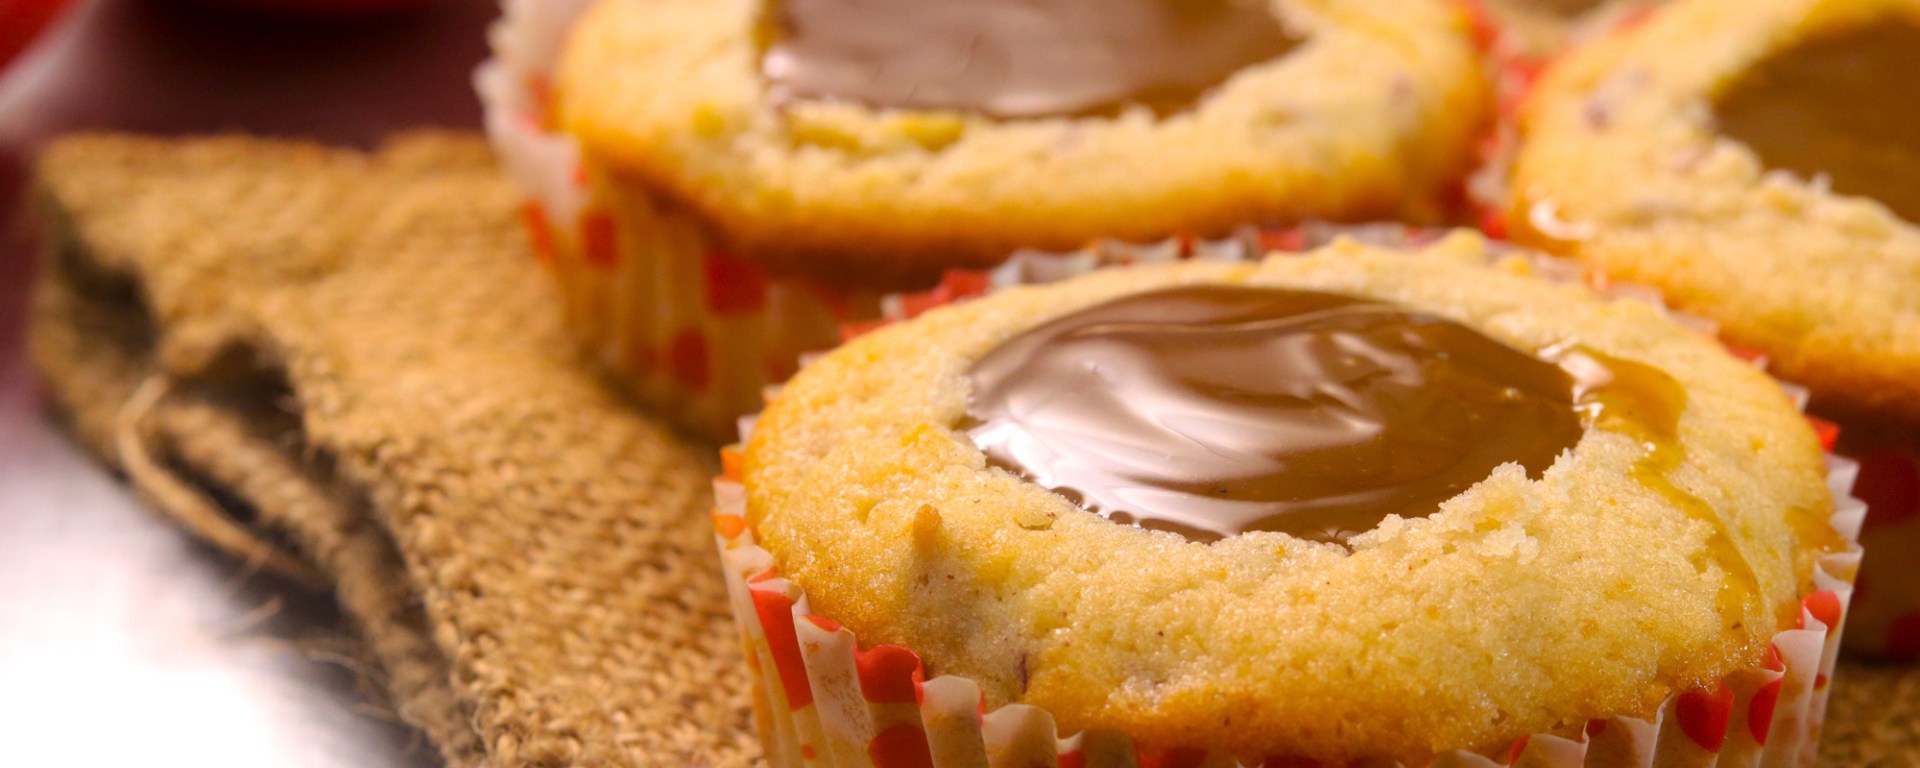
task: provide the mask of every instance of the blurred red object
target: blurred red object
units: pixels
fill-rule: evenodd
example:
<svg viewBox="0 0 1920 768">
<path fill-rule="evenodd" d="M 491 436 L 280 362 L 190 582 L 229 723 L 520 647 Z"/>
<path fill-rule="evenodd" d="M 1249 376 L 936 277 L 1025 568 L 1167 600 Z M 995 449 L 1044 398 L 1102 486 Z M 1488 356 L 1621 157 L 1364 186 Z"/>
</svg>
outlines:
<svg viewBox="0 0 1920 768">
<path fill-rule="evenodd" d="M 79 0 L 13 65 L 0 74 L 0 150 L 21 150 L 66 131 L 108 129 L 167 134 L 237 131 L 369 146 L 394 130 L 420 125 L 479 126 L 479 108 L 471 83 L 471 71 L 487 54 L 485 27 L 499 12 L 491 0 L 454 0 L 388 13 L 315 17 L 237 11 L 184 0 Z M 317 0 L 249 0 L 263 5 Z"/>
<path fill-rule="evenodd" d="M 39 38 L 0 72 L 0 393 L 18 376 L 21 319 L 35 248 L 18 225 L 32 221 L 23 209 L 28 169 L 40 146 L 63 133 L 90 130 L 114 130 L 167 135 L 242 132 L 369 148 L 394 131 L 433 126 L 480 128 L 480 109 L 471 84 L 472 69 L 487 56 L 486 27 L 499 11 L 493 0 L 0 0 L 0 39 L 29 38 L 26 21 L 30 15 Z M 383 9 L 389 12 L 301 14 L 324 7 L 342 11 Z"/>
<path fill-rule="evenodd" d="M 38 34 L 69 4 L 68 0 L 0 0 L 0 69 L 4 67 L 33 41 Z"/>
</svg>

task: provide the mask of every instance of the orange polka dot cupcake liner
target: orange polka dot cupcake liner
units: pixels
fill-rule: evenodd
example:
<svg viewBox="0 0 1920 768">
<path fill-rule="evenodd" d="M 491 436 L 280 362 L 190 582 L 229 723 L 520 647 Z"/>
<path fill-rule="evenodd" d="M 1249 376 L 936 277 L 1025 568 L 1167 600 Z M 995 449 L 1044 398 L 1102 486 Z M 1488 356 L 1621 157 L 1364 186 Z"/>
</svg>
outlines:
<svg viewBox="0 0 1920 768">
<path fill-rule="evenodd" d="M 932 675 L 910 647 L 864 643 L 832 617 L 813 613 L 804 590 L 783 576 L 775 556 L 757 544 L 746 510 L 742 455 L 738 445 L 722 451 L 723 474 L 715 480 L 714 532 L 746 665 L 752 674 L 755 721 L 770 764 L 784 768 L 1107 768 L 1333 768 L 1282 754 L 1249 764 L 1204 748 L 1148 751 L 1123 732 L 1061 733 L 1047 709 L 1015 703 L 986 710 L 979 683 L 957 675 Z M 1458 750 L 1437 755 L 1425 766 L 1455 768 L 1624 768 L 1631 766 L 1791 767 L 1815 765 L 1825 708 L 1861 561 L 1860 533 L 1867 506 L 1850 494 L 1862 469 L 1855 461 L 1828 454 L 1828 486 L 1837 503 L 1830 523 L 1848 546 L 1819 560 L 1795 627 L 1776 634 L 1762 665 L 1727 676 L 1712 690 L 1689 691 L 1666 699 L 1651 718 L 1619 716 L 1589 721 L 1579 734 L 1535 734 L 1519 738 L 1495 755 Z M 1270 251 L 1304 251 L 1346 236 L 1379 245 L 1413 246 L 1438 238 L 1439 232 L 1388 225 L 1356 227 L 1311 225 L 1224 241 L 1172 241 L 1148 247 L 1112 246 L 1071 254 L 1023 254 L 991 272 L 953 272 L 930 293 L 888 296 L 883 302 L 884 320 L 845 328 L 850 336 L 1009 285 L 1052 282 L 1111 265 L 1198 258 L 1249 259 Z M 1648 288 L 1599 282 L 1577 264 L 1521 251 L 1524 256 L 1548 279 L 1585 281 L 1619 300 L 1639 300 L 1666 309 Z M 1809 418 L 1829 451 L 1839 434 L 1833 424 Z M 1675 319 L 1710 334 L 1712 323 L 1675 313 Z M 742 438 L 751 433 L 753 416 L 741 423 Z M 1803 407 L 1804 392 L 1783 384 Z M 1390 761 L 1361 762 L 1358 766 L 1400 766 Z M 1920 473 L 1903 476 L 1920 485 Z"/>
<path fill-rule="evenodd" d="M 718 442 L 731 439 L 735 417 L 758 408 L 761 387 L 791 375 L 798 355 L 832 345 L 842 324 L 879 315 L 881 293 L 769 275 L 757 263 L 737 257 L 717 245 L 695 217 L 661 206 L 645 187 L 604 173 L 585 158 L 574 139 L 553 129 L 551 83 L 567 33 L 591 0 L 508 0 L 491 34 L 494 57 L 475 72 L 488 134 L 507 173 L 526 196 L 521 215 L 534 252 L 557 282 L 568 326 L 598 364 L 646 404 Z"/>
</svg>

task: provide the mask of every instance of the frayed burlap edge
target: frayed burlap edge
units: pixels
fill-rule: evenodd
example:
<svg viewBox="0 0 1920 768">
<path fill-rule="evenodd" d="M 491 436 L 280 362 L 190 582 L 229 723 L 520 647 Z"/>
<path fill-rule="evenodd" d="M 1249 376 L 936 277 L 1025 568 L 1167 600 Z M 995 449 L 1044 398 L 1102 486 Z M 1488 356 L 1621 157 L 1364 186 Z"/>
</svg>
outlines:
<svg viewBox="0 0 1920 768">
<path fill-rule="evenodd" d="M 451 694 L 447 659 L 432 643 L 417 599 L 407 590 L 404 569 L 390 539 L 367 523 L 367 512 L 338 487 L 311 474 L 285 442 L 261 436 L 245 415 L 188 394 L 167 391 L 167 379 L 153 370 L 145 318 L 123 303 L 87 299 L 58 277 L 41 282 L 35 305 L 34 343 L 40 368 L 68 423 L 91 451 L 125 474 L 147 503 L 251 567 L 275 572 L 309 588 L 329 586 L 363 642 L 361 670 L 380 676 L 373 682 L 399 717 L 427 734 L 450 765 L 481 765 L 482 752 L 466 711 Z M 253 518 L 241 521 L 203 490 L 205 482 L 228 490 Z M 128 454 L 140 454 L 137 470 L 128 467 Z M 188 477 L 185 467 L 206 473 L 203 478 Z M 271 540 L 276 536 L 291 541 L 292 550 Z"/>
<path fill-rule="evenodd" d="M 361 634 L 396 713 L 426 733 L 451 765 L 746 765 L 758 756 L 747 722 L 746 673 L 739 668 L 705 516 L 707 467 L 692 449 L 608 394 L 575 360 L 552 318 L 552 298 L 514 223 L 514 200 L 475 137 L 413 136 L 373 156 L 237 137 L 173 143 L 124 137 L 75 138 L 50 150 L 39 176 L 50 245 L 36 297 L 31 346 L 55 405 L 84 444 L 127 477 L 151 505 L 251 567 L 332 589 Z"/>
</svg>

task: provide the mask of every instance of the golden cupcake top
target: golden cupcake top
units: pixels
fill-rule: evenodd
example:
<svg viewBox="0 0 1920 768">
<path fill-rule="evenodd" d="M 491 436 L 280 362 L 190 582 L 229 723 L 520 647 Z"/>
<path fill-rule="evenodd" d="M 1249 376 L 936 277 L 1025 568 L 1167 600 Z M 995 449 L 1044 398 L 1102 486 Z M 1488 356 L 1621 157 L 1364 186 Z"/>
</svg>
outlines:
<svg viewBox="0 0 1920 768">
<path fill-rule="evenodd" d="M 1730 343 L 1767 353 L 1777 374 L 1813 389 L 1816 401 L 1837 412 L 1920 418 L 1920 225 L 1920 205 L 1908 181 L 1920 168 L 1920 129 L 1911 118 L 1920 85 L 1910 74 L 1920 61 L 1920 3 L 1909 0 L 1686 0 L 1670 4 L 1639 25 L 1581 49 L 1552 67 L 1524 109 L 1508 214 L 1517 240 L 1587 261 L 1614 278 L 1657 286 L 1675 305 L 1719 322 Z"/>
<path fill-rule="evenodd" d="M 1100 236 L 1149 241 L 1181 233 L 1222 233 L 1249 220 L 1436 218 L 1442 193 L 1464 173 L 1484 112 L 1486 86 L 1462 11 L 1442 0 L 1329 3 L 1304 0 L 1058 0 L 938 6 L 899 0 L 855 10 L 843 0 L 602 0 L 582 17 L 568 43 L 554 89 L 557 125 L 579 142 L 593 184 L 643 190 L 657 207 L 696 214 L 723 248 L 785 274 L 860 274 L 876 285 L 928 277 L 947 267 L 993 264 L 1020 247 L 1070 251 Z"/>
<path fill-rule="evenodd" d="M 1501 748 L 1522 734 L 1560 732 L 1608 715 L 1648 716 L 1661 701 L 1759 663 L 1774 632 L 1791 625 L 1816 558 L 1840 542 L 1826 522 L 1833 509 L 1819 444 L 1776 383 L 1649 305 L 1537 280 L 1518 258 L 1489 266 L 1483 242 L 1462 234 L 1415 253 L 1340 243 L 1308 256 L 1114 270 L 1047 287 L 1009 289 L 864 336 L 806 367 L 767 408 L 745 450 L 746 510 L 761 543 L 819 613 L 846 625 L 864 643 L 897 643 L 918 652 L 930 672 L 980 681 L 990 707 L 1017 701 L 1047 708 L 1064 731 L 1119 729 L 1149 747 L 1202 746 L 1244 756 L 1419 759 L 1442 750 Z M 1330 460 L 1342 454 L 1386 461 L 1361 468 Z"/>
</svg>

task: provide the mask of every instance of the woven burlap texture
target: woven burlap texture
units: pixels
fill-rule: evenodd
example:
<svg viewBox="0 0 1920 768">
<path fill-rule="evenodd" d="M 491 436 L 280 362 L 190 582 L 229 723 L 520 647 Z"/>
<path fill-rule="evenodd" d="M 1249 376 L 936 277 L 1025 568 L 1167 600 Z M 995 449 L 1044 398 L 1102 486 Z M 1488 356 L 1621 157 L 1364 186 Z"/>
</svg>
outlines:
<svg viewBox="0 0 1920 768">
<path fill-rule="evenodd" d="M 685 444 L 603 388 L 562 334 L 554 296 L 517 225 L 517 202 L 476 137 L 427 134 L 399 139 L 375 156 L 235 137 L 177 142 L 110 136 L 72 138 L 47 152 L 39 183 L 54 245 L 35 305 L 34 352 L 56 402 L 81 440 L 130 477 L 152 504 L 258 567 L 331 584 L 361 634 L 398 713 L 429 735 L 452 766 L 744 765 L 758 760 L 748 721 L 748 695 L 707 527 L 707 447 Z M 1920 671 L 1850 666 L 1840 672 L 1824 761 L 1835 766 L 1920 766 Z"/>
<path fill-rule="evenodd" d="M 516 199 L 474 137 L 420 136 L 399 141 L 376 157 L 229 137 L 176 144 L 122 137 L 75 138 L 49 150 L 39 173 L 54 248 L 35 307 L 34 353 L 54 396 L 85 443 L 130 474 L 148 499 L 206 533 L 205 505 L 215 503 L 252 537 L 219 542 L 271 568 L 273 544 L 337 585 L 338 600 L 357 621 L 401 716 L 425 730 L 453 765 L 739 765 L 757 755 L 747 720 L 748 693 L 707 523 L 709 470 L 694 450 L 613 396 L 579 366 L 557 323 L 553 297 L 517 226 Z"/>
</svg>

